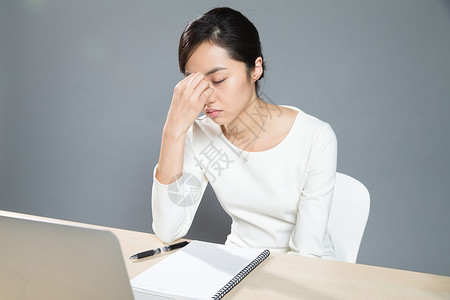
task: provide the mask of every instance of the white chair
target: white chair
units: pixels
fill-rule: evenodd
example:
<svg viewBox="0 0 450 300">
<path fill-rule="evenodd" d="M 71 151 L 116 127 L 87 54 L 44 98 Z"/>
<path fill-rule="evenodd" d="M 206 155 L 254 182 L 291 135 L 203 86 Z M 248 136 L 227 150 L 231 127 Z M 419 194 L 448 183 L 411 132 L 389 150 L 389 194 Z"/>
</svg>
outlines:
<svg viewBox="0 0 450 300">
<path fill-rule="evenodd" d="M 337 173 L 335 186 L 330 214 L 328 224 L 328 230 L 335 249 L 336 260 L 347 262 L 355 263 L 358 253 L 362 237 L 367 223 L 370 207 L 370 196 L 366 187 L 359 181 L 347 175 L 341 173 Z"/>
</svg>

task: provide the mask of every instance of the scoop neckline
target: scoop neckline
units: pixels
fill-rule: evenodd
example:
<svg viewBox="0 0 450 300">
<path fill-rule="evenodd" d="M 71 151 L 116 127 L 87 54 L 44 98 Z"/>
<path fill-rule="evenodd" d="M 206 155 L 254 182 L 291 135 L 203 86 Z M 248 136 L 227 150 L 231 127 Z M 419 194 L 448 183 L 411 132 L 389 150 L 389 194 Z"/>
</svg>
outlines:
<svg viewBox="0 0 450 300">
<path fill-rule="evenodd" d="M 227 143 L 238 151 L 240 152 L 244 152 L 248 154 L 252 154 L 267 153 L 275 150 L 281 147 L 281 145 L 285 143 L 292 134 L 295 128 L 297 122 L 300 117 L 301 110 L 295 107 L 286 105 L 278 105 L 284 107 L 297 111 L 297 114 L 294 121 L 285 137 L 276 145 L 268 149 L 260 151 L 247 151 L 240 148 L 235 145 L 228 140 L 225 136 L 220 126 L 219 125 L 219 129 L 224 138 L 225 142 Z"/>
</svg>

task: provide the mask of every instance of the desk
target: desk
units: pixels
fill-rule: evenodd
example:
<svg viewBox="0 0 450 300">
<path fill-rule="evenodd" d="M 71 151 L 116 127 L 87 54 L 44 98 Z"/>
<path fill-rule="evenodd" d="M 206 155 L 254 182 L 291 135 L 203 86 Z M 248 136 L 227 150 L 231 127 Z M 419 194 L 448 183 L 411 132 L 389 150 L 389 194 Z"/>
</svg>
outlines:
<svg viewBox="0 0 450 300">
<path fill-rule="evenodd" d="M 372 266 L 339 262 L 279 253 L 273 253 L 261 265 L 247 276 L 243 281 L 224 297 L 224 299 L 275 299 L 279 300 L 288 299 L 450 299 L 450 277 L 407 271 Z M 128 257 L 138 252 L 163 245 L 156 236 L 152 234 L 85 224 L 10 212 L 0 210 L 0 215 L 13 216 L 29 219 L 80 226 L 85 226 L 110 230 L 118 237 L 129 277 L 133 278 L 145 270 L 168 256 L 170 252 L 137 261 L 130 261 Z"/>
</svg>

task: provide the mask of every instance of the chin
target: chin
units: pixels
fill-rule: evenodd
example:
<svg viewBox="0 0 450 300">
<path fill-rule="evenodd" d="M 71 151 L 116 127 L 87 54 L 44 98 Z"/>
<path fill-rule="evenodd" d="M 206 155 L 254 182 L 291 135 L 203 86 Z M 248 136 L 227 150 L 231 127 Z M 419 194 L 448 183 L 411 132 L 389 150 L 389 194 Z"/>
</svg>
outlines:
<svg viewBox="0 0 450 300">
<path fill-rule="evenodd" d="M 226 123 L 219 117 L 217 118 L 213 118 L 215 119 L 210 118 L 212 121 L 218 125 L 225 125 Z"/>
</svg>

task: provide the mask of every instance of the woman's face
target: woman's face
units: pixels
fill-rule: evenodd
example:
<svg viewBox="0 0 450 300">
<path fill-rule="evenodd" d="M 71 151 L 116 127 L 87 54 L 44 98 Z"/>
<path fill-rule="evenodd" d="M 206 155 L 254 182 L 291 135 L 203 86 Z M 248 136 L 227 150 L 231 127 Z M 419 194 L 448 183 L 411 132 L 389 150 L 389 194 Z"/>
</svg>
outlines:
<svg viewBox="0 0 450 300">
<path fill-rule="evenodd" d="M 220 125 L 226 125 L 232 122 L 248 107 L 252 100 L 256 100 L 256 94 L 254 81 L 250 78 L 244 63 L 239 61 L 234 60 L 229 57 L 226 50 L 208 42 L 204 42 L 195 50 L 187 62 L 185 67 L 186 75 L 199 72 L 205 76 L 210 85 L 215 91 L 202 111 L 215 122 Z"/>
</svg>

